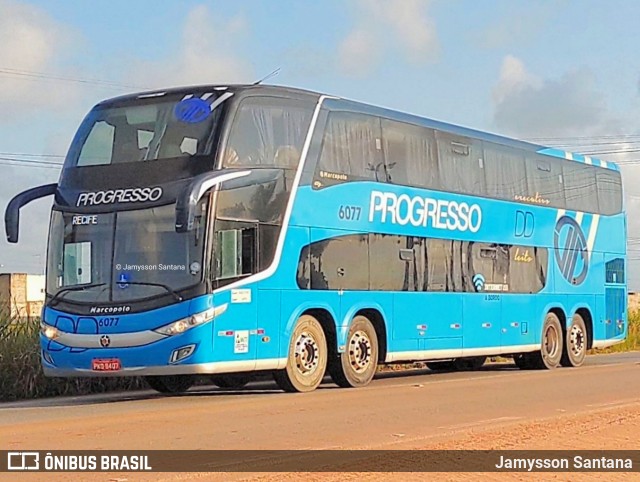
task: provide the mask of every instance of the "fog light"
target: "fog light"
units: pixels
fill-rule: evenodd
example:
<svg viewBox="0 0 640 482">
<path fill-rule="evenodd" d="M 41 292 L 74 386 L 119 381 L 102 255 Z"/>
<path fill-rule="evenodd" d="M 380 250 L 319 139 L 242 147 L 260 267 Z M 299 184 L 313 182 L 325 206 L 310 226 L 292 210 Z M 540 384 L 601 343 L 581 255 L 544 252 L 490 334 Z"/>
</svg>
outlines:
<svg viewBox="0 0 640 482">
<path fill-rule="evenodd" d="M 43 350 L 42 353 L 42 357 L 44 361 L 50 365 L 55 365 L 55 364 L 52 357 L 47 351 Z"/>
<path fill-rule="evenodd" d="M 193 345 L 188 345 L 177 349 L 172 352 L 170 359 L 170 363 L 176 363 L 183 360 L 188 357 L 192 355 L 195 350 L 196 344 L 191 344 Z"/>
</svg>

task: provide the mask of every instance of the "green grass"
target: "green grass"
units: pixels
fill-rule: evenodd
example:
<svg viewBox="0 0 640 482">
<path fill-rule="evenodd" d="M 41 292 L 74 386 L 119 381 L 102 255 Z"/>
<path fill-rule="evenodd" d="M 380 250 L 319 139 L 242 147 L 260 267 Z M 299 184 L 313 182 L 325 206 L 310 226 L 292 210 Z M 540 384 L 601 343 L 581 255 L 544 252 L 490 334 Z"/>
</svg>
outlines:
<svg viewBox="0 0 640 482">
<path fill-rule="evenodd" d="M 594 351 L 597 353 L 604 353 L 623 352 L 640 350 L 640 310 L 636 310 L 628 313 L 628 320 L 629 324 L 628 331 L 628 336 L 624 342 L 602 350 Z"/>
<path fill-rule="evenodd" d="M 45 377 L 41 367 L 39 340 L 39 319 L 20 320 L 7 316 L 7 310 L 0 309 L 0 401 L 21 400 L 44 397 L 67 395 L 76 395 L 112 391 L 147 388 L 142 379 L 138 378 L 74 378 L 66 379 Z"/>
</svg>

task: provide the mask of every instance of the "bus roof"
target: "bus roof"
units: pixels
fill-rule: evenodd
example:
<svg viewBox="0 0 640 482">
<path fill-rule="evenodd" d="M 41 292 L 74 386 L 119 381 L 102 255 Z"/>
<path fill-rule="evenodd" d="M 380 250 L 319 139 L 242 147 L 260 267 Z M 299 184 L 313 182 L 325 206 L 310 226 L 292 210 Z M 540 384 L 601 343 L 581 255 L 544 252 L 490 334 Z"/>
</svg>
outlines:
<svg viewBox="0 0 640 482">
<path fill-rule="evenodd" d="M 334 96 L 329 96 L 323 105 L 332 110 L 344 110 L 377 116 L 439 130 L 453 134 L 503 145 L 523 150 L 579 162 L 618 171 L 618 165 L 610 161 L 606 161 L 559 149 L 452 124 L 412 114 Z M 225 91 L 237 93 L 249 93 L 259 95 L 278 95 L 305 100 L 316 101 L 324 94 L 308 90 L 284 86 L 256 84 L 231 84 L 225 85 L 217 84 L 215 85 L 200 85 L 161 89 L 122 96 L 103 101 L 98 105 L 130 101 L 141 98 L 158 97 L 183 93 L 187 95 L 197 91 Z"/>
</svg>

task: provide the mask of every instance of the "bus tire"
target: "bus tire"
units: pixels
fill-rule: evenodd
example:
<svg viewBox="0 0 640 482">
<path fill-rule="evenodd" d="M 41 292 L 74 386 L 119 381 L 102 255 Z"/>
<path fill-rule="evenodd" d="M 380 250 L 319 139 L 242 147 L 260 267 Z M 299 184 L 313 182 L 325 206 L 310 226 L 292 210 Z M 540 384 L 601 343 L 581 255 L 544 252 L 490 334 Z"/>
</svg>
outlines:
<svg viewBox="0 0 640 482">
<path fill-rule="evenodd" d="M 195 382 L 195 378 L 190 375 L 169 375 L 165 376 L 146 376 L 145 379 L 147 383 L 150 387 L 158 392 L 165 394 L 179 394 L 188 390 Z"/>
<path fill-rule="evenodd" d="M 314 317 L 310 315 L 303 315 L 297 321 L 291 337 L 287 360 L 285 369 L 274 372 L 274 379 L 281 389 L 288 392 L 309 392 L 315 390 L 320 384 L 326 372 L 328 355 L 326 337 L 320 322 Z"/>
<path fill-rule="evenodd" d="M 211 382 L 215 385 L 220 388 L 227 389 L 240 389 L 246 386 L 252 379 L 252 375 L 240 373 L 241 374 L 234 374 L 214 375 L 210 377 Z"/>
<path fill-rule="evenodd" d="M 567 328 L 563 352 L 561 360 L 561 365 L 567 367 L 578 367 L 583 364 L 586 356 L 588 338 L 585 321 L 580 314 L 575 313 L 571 321 L 571 325 Z"/>
<path fill-rule="evenodd" d="M 441 361 L 427 362 L 426 365 L 430 370 L 435 371 L 441 372 L 448 371 L 456 371 L 456 366 L 455 364 L 456 360 L 448 360 L 446 361 Z"/>
<path fill-rule="evenodd" d="M 453 363 L 455 370 L 464 371 L 472 371 L 477 370 L 483 366 L 486 361 L 487 357 L 485 356 L 479 356 L 475 357 L 468 357 L 455 359 Z"/>
<path fill-rule="evenodd" d="M 328 366 L 332 380 L 339 386 L 345 388 L 354 388 L 363 387 L 369 384 L 376 372 L 379 350 L 377 336 L 374 326 L 366 316 L 358 315 L 353 320 L 348 334 L 345 352 L 338 355 Z"/>
<path fill-rule="evenodd" d="M 563 333 L 560 321 L 556 314 L 549 312 L 546 316 L 543 326 L 541 344 L 541 350 L 531 355 L 532 368 L 539 369 L 553 369 L 558 367 L 562 358 L 563 348 Z"/>
</svg>

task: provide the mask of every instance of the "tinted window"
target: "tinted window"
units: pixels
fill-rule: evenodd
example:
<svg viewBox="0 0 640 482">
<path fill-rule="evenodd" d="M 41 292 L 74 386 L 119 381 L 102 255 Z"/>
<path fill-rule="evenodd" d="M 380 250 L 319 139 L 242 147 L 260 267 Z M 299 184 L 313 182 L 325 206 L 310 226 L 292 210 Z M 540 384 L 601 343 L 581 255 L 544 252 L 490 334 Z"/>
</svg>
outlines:
<svg viewBox="0 0 640 482">
<path fill-rule="evenodd" d="M 472 139 L 451 135 L 438 131 L 436 135 L 438 151 L 438 158 L 440 177 L 440 182 L 444 189 L 456 192 L 480 195 L 486 195 L 484 175 L 482 168 L 482 146 L 480 142 Z"/>
<path fill-rule="evenodd" d="M 598 185 L 598 201 L 600 212 L 607 215 L 615 214 L 621 212 L 622 208 L 622 191 L 621 176 L 619 172 L 617 172 L 605 169 L 596 169 Z"/>
<path fill-rule="evenodd" d="M 452 241 L 437 239 L 429 239 L 425 241 L 427 246 L 426 257 L 427 287 L 428 291 L 453 291 L 453 262 Z"/>
<path fill-rule="evenodd" d="M 483 146 L 484 158 L 484 168 L 486 180 L 486 195 L 500 199 L 515 200 L 527 193 L 527 186 L 526 171 L 523 153 L 517 150 L 496 144 L 484 142 Z"/>
<path fill-rule="evenodd" d="M 211 136 L 218 114 L 215 103 L 217 97 L 213 92 L 205 93 L 193 93 L 191 98 L 177 97 L 171 100 L 171 96 L 137 100 L 135 104 L 120 106 L 101 105 L 93 109 L 83 122 L 71 147 L 69 155 L 72 163 L 79 166 L 101 165 L 174 158 L 187 158 L 194 155 L 206 155 L 212 152 Z M 197 105 L 189 105 L 190 101 Z"/>
<path fill-rule="evenodd" d="M 480 243 L 472 243 L 463 243 L 466 247 L 468 263 L 465 279 L 467 291 L 509 291 L 508 286 L 509 262 L 508 247 L 496 244 Z"/>
<path fill-rule="evenodd" d="M 538 292 L 546 285 L 547 262 L 548 264 L 546 248 L 539 248 L 527 246 L 509 246 L 509 292 L 532 293 Z"/>
<path fill-rule="evenodd" d="M 439 179 L 437 159 L 437 152 L 434 131 L 424 128 L 404 123 L 382 120 L 382 132 L 386 166 L 388 173 L 389 181 L 398 184 L 402 184 L 433 188 L 437 188 Z"/>
<path fill-rule="evenodd" d="M 506 293 L 532 293 L 540 291 L 546 285 L 547 255 L 546 248 L 479 243 L 378 234 L 371 234 L 367 237 L 362 235 L 349 235 L 314 243 L 302 249 L 298 265 L 297 278 L 298 286 L 303 289 L 360 290 L 400 291 L 467 292 L 499 291 Z"/>
<path fill-rule="evenodd" d="M 250 166 L 277 167 L 295 169 L 298 164 L 312 115 L 312 109 L 302 104 L 289 100 L 277 98 L 250 98 L 243 101 L 240 105 L 233 122 L 225 150 L 222 156 L 223 166 L 228 167 Z"/>
<path fill-rule="evenodd" d="M 612 283 L 625 284 L 625 276 L 624 259 L 620 258 L 616 258 L 606 263 L 606 283 Z"/>
<path fill-rule="evenodd" d="M 348 179 L 377 180 L 384 181 L 386 177 L 382 160 L 382 148 L 380 134 L 380 119 L 373 117 L 344 112 L 334 112 L 329 115 L 324 136 L 316 177 L 324 181 L 331 180 L 344 180 Z"/>
<path fill-rule="evenodd" d="M 526 162 L 527 186 L 528 197 L 527 201 L 537 204 L 558 207 L 564 207 L 565 203 L 564 190 L 562 182 L 562 174 L 561 161 L 555 159 L 547 156 L 529 156 Z"/>
<path fill-rule="evenodd" d="M 417 253 L 420 249 L 420 240 L 412 237 L 378 234 L 369 234 L 370 261 L 370 290 L 397 291 L 416 291 L 421 289 L 424 283 L 424 271 L 419 269 L 416 263 Z"/>
<path fill-rule="evenodd" d="M 368 235 L 353 235 L 334 238 L 312 244 L 310 252 L 310 279 L 311 289 L 324 289 L 337 290 L 341 289 L 362 290 L 369 290 L 369 268 Z"/>
<path fill-rule="evenodd" d="M 592 166 L 573 161 L 563 163 L 563 177 L 567 209 L 591 212 L 599 212 L 598 197 L 598 192 L 596 184 L 596 169 Z"/>
</svg>

